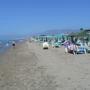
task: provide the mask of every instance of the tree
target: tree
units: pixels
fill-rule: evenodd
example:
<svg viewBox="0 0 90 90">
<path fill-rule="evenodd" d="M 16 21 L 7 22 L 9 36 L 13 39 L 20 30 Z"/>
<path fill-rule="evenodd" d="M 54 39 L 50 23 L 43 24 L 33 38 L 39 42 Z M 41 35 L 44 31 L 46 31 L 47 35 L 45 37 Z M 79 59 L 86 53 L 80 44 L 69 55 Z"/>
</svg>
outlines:
<svg viewBox="0 0 90 90">
<path fill-rule="evenodd" d="M 82 28 L 80 28 L 81 33 L 83 31 L 85 30 Z"/>
</svg>

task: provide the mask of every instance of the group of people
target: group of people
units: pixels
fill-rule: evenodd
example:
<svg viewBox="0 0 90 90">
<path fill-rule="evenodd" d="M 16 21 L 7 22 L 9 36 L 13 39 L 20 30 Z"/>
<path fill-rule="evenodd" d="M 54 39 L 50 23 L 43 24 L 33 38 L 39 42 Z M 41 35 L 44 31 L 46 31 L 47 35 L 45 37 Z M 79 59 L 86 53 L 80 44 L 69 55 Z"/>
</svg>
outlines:
<svg viewBox="0 0 90 90">
<path fill-rule="evenodd" d="M 80 42 L 76 44 L 73 43 L 68 41 L 66 41 L 64 42 L 65 50 L 66 54 L 68 52 L 72 52 L 74 54 L 79 51 L 79 49 L 83 48 L 82 49 L 82 50 L 85 54 L 87 49 L 88 50 L 89 47 L 88 46 L 86 43 L 82 43 Z"/>
<path fill-rule="evenodd" d="M 76 45 L 72 44 L 74 43 L 68 42 L 66 42 L 64 43 L 65 49 L 66 54 L 68 51 L 75 50 L 76 49 Z"/>
<path fill-rule="evenodd" d="M 88 44 L 84 42 L 84 44 L 82 40 L 77 40 L 77 42 L 73 42 L 69 40 L 65 40 L 62 44 L 62 42 L 58 44 L 64 45 L 65 47 L 65 53 L 69 53 L 67 52 L 75 54 L 81 53 L 85 53 L 90 52 L 90 49 L 89 44 Z M 43 44 L 43 49 L 48 49 L 49 47 L 49 45 L 47 41 L 44 41 Z M 51 42 L 52 46 L 55 45 L 57 45 L 52 43 Z"/>
</svg>

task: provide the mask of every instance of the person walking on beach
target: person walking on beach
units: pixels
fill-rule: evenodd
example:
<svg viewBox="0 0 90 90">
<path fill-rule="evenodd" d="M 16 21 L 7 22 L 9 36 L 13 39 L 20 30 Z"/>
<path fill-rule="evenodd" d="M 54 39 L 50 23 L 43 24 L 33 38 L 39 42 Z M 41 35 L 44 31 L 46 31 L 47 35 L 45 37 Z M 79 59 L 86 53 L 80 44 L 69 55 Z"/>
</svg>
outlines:
<svg viewBox="0 0 90 90">
<path fill-rule="evenodd" d="M 14 47 L 15 47 L 16 44 L 14 40 L 12 43 L 13 48 Z"/>
</svg>

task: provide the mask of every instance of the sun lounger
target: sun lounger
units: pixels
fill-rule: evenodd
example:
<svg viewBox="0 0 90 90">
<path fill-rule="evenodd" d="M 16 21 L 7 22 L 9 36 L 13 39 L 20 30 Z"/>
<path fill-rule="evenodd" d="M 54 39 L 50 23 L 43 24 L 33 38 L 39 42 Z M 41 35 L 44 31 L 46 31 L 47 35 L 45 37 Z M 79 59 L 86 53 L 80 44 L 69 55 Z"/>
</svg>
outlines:
<svg viewBox="0 0 90 90">
<path fill-rule="evenodd" d="M 52 43 L 52 45 L 53 49 L 54 47 L 59 48 L 60 46 L 61 45 L 57 42 L 56 42 Z"/>
<path fill-rule="evenodd" d="M 84 46 L 86 50 L 87 53 L 90 53 L 90 46 L 85 43 Z"/>
<path fill-rule="evenodd" d="M 78 46 L 76 49 L 76 54 L 79 54 L 86 53 L 86 48 L 83 46 Z"/>
<path fill-rule="evenodd" d="M 90 47 L 86 47 L 86 52 L 89 53 L 90 53 Z"/>
</svg>

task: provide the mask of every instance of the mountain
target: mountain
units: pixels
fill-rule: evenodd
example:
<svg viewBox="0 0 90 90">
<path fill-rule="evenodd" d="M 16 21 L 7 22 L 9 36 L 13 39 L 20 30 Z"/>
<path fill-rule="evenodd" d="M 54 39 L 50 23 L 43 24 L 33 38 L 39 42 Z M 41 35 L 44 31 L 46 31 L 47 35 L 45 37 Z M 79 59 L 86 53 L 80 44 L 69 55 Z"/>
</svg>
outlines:
<svg viewBox="0 0 90 90">
<path fill-rule="evenodd" d="M 55 29 L 57 30 L 53 29 L 55 30 L 48 30 L 44 32 L 40 33 L 43 34 L 53 34 L 66 33 L 70 33 L 75 32 L 79 32 L 79 30 L 69 29 Z"/>
</svg>

